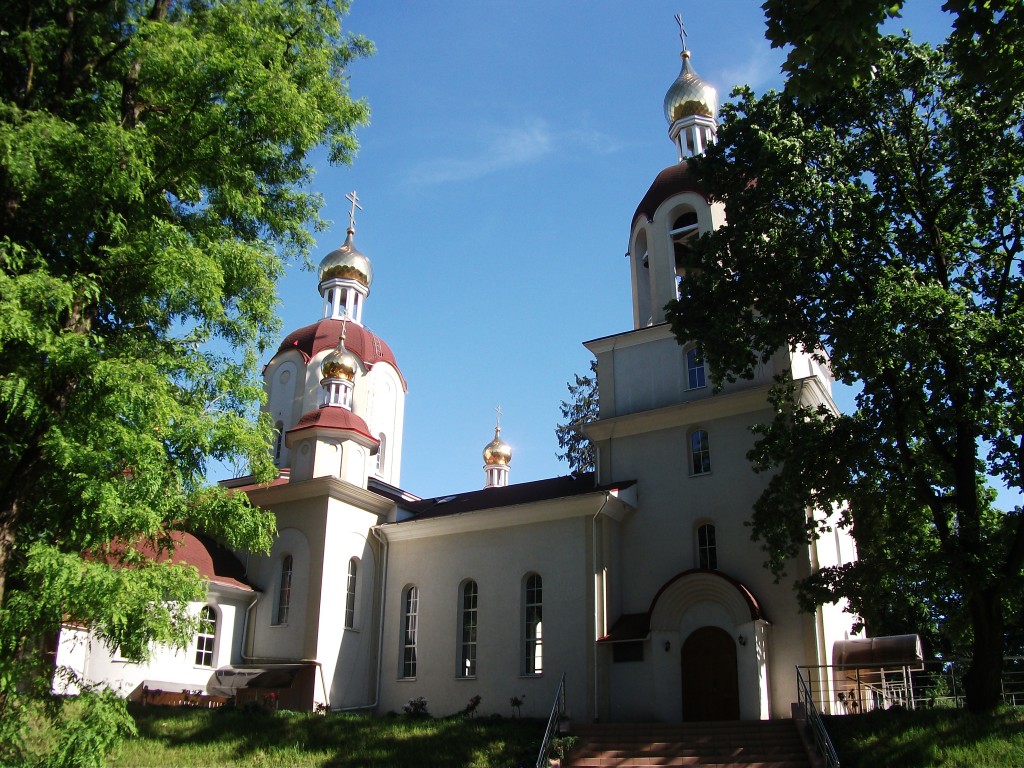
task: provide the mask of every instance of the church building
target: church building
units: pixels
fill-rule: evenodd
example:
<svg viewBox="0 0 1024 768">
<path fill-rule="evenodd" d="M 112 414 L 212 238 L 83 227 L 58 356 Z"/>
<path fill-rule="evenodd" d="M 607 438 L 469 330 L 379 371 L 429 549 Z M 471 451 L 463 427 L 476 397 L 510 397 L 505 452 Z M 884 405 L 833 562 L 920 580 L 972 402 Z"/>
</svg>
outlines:
<svg viewBox="0 0 1024 768">
<path fill-rule="evenodd" d="M 837 605 L 800 613 L 789 578 L 776 583 L 745 523 L 767 480 L 750 467 L 751 425 L 772 419 L 768 393 L 776 375 L 791 373 L 803 403 L 834 409 L 831 372 L 804 351 L 781 349 L 749 379 L 712 388 L 699 345 L 677 343 L 661 310 L 686 278 L 686 241 L 725 222 L 724 206 L 707 201 L 686 162 L 716 140 L 717 91 L 695 73 L 684 36 L 681 69 L 663 101 L 677 161 L 657 174 L 622 230 L 627 237 L 633 327 L 583 343 L 597 359 L 600 417 L 582 428 L 596 449 L 596 472 L 515 484 L 510 449 L 497 425 L 484 451 L 480 489 L 423 499 L 401 488 L 404 403 L 408 386 L 395 352 L 362 323 L 371 313 L 372 260 L 355 245 L 355 196 L 346 240 L 319 265 L 320 317 L 287 335 L 265 367 L 266 408 L 277 428 L 272 450 L 280 476 L 266 487 L 242 478 L 225 483 L 275 515 L 279 534 L 269 554 L 230 553 L 204 537 L 185 535 L 173 559 L 195 564 L 210 583 L 206 602 L 193 607 L 202 624 L 194 646 L 181 652 L 157 648 L 149 665 L 129 664 L 90 638 L 87 628 L 65 628 L 59 659 L 86 678 L 134 696 L 143 688 L 255 696 L 265 690 L 291 708 L 397 712 L 421 697 L 432 715 L 453 714 L 479 695 L 479 712 L 509 715 L 515 697 L 524 716 L 546 717 L 563 676 L 569 717 L 580 722 L 758 719 L 788 717 L 797 696 L 794 665 L 829 665 L 834 641 L 846 639 L 854 618 Z M 838 532 L 809 544 L 786 569 L 793 577 L 856 558 L 852 539 Z"/>
</svg>

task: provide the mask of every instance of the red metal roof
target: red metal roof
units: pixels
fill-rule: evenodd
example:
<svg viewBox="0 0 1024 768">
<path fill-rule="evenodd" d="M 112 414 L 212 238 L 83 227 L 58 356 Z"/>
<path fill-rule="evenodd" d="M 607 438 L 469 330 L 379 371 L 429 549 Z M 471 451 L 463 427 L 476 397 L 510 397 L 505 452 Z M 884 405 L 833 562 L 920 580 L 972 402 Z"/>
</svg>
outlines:
<svg viewBox="0 0 1024 768">
<path fill-rule="evenodd" d="M 336 347 L 342 331 L 343 320 L 334 319 L 322 319 L 317 322 L 294 331 L 286 336 L 279 347 L 277 354 L 293 349 L 298 349 L 302 354 L 306 362 L 322 351 Z M 402 381 L 403 388 L 408 389 L 391 348 L 383 340 L 365 327 L 349 322 L 346 326 L 346 335 L 345 346 L 359 357 L 366 366 L 371 367 L 378 362 L 387 362 L 397 370 Z"/>
<path fill-rule="evenodd" d="M 370 434 L 370 430 L 363 419 L 346 408 L 339 406 L 326 406 L 307 413 L 301 417 L 296 426 L 288 430 L 288 434 L 315 427 L 345 430 L 356 432 L 379 444 L 379 440 Z"/>
<path fill-rule="evenodd" d="M 641 214 L 648 220 L 652 219 L 659 205 L 673 195 L 686 191 L 693 191 L 707 198 L 704 192 L 690 172 L 686 162 L 681 162 L 664 169 L 660 172 L 639 204 L 632 219 L 633 224 Z"/>
<path fill-rule="evenodd" d="M 170 554 L 166 549 L 158 552 L 154 541 L 148 539 L 137 543 L 131 548 L 157 562 L 171 562 L 195 567 L 203 578 L 209 582 L 254 592 L 253 586 L 246 580 L 244 566 L 232 552 L 205 535 L 175 531 L 168 534 L 175 544 L 174 551 Z M 117 556 L 112 554 L 106 558 L 108 562 L 116 562 Z M 124 544 L 116 544 L 111 548 L 115 551 Z"/>
</svg>

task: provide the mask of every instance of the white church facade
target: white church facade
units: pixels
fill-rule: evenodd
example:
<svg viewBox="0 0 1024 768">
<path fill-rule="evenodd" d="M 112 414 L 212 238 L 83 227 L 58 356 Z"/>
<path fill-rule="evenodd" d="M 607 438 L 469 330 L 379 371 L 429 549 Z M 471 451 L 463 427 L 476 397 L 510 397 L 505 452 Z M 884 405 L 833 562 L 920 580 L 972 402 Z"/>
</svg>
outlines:
<svg viewBox="0 0 1024 768">
<path fill-rule="evenodd" d="M 278 429 L 272 451 L 281 475 L 270 485 L 255 488 L 246 477 L 226 483 L 275 515 L 279 536 L 266 556 L 227 552 L 201 537 L 186 537 L 174 558 L 196 564 L 211 586 L 205 603 L 193 607 L 203 619 L 194 647 L 178 651 L 157 648 L 149 665 L 129 664 L 90 638 L 87 628 L 65 628 L 57 661 L 130 696 L 144 688 L 228 693 L 270 691 L 287 707 L 396 712 L 420 696 L 435 716 L 457 712 L 479 695 L 479 712 L 509 715 L 511 698 L 519 699 L 523 716 L 546 717 L 564 674 L 569 715 L 577 721 L 656 721 L 788 718 L 796 698 L 795 665 L 829 665 L 834 641 L 845 639 L 854 619 L 837 605 L 799 613 L 790 579 L 776 583 L 745 523 L 766 482 L 745 459 L 753 439 L 750 426 L 772 418 L 767 392 L 777 374 L 791 373 L 803 400 L 833 409 L 830 372 L 802 351 L 779 350 L 754 378 L 712 388 L 697 345 L 679 346 L 661 312 L 685 277 L 685 240 L 724 223 L 725 209 L 709 203 L 688 172 L 686 160 L 715 140 L 716 93 L 694 73 L 684 41 L 682 71 L 665 96 L 665 109 L 679 161 L 659 173 L 628 222 L 633 328 L 584 343 L 597 359 L 600 417 L 583 428 L 596 449 L 596 472 L 522 483 L 510 482 L 511 452 L 498 431 L 484 450 L 483 488 L 426 500 L 400 489 L 405 381 L 391 348 L 363 325 L 372 278 L 372 263 L 355 245 L 354 209 L 346 241 L 319 264 L 320 319 L 288 335 L 264 369 L 267 409 Z M 839 534 L 812 542 L 786 570 L 797 577 L 856 557 L 851 538 Z"/>
</svg>

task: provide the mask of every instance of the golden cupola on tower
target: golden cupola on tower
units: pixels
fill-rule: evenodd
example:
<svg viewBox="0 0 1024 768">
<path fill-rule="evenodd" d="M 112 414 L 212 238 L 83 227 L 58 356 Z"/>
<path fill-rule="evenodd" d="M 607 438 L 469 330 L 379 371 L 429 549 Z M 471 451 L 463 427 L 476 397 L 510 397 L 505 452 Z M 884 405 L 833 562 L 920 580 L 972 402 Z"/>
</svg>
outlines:
<svg viewBox="0 0 1024 768">
<path fill-rule="evenodd" d="M 350 226 L 348 230 L 346 239 L 342 246 L 328 253 L 320 263 L 318 270 L 320 284 L 332 279 L 353 280 L 368 289 L 372 281 L 372 266 L 369 258 L 355 247 L 353 242 L 354 228 Z"/>
<path fill-rule="evenodd" d="M 345 329 L 343 325 L 343 330 L 337 347 L 325 356 L 321 364 L 321 372 L 323 379 L 341 379 L 352 382 L 359 370 L 360 362 L 358 356 L 345 347 Z"/>
<path fill-rule="evenodd" d="M 716 89 L 704 81 L 694 70 L 690 61 L 690 51 L 684 48 L 681 53 L 682 67 L 679 75 L 667 91 L 664 100 L 665 117 L 670 125 L 687 116 L 700 115 L 714 119 L 718 112 L 718 99 Z"/>
<path fill-rule="evenodd" d="M 493 440 L 487 444 L 483 450 L 483 458 L 486 466 L 507 466 L 511 460 L 511 448 L 509 444 L 500 439 L 500 427 L 496 426 Z"/>
</svg>

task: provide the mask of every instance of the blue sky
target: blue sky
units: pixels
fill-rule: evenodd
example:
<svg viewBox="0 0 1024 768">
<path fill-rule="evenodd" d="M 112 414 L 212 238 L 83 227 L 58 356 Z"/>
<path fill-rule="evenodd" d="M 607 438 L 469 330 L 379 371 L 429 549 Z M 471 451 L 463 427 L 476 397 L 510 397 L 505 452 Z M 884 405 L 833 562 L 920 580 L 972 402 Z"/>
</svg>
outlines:
<svg viewBox="0 0 1024 768">
<path fill-rule="evenodd" d="M 363 209 L 357 216 L 356 244 L 373 261 L 374 277 L 363 322 L 391 345 L 408 384 L 401 486 L 423 497 L 476 489 L 484 485 L 481 451 L 493 434 L 496 405 L 501 404 L 503 436 L 512 446 L 511 483 L 565 474 L 568 467 L 556 459 L 555 427 L 569 378 L 588 367 L 589 355 L 580 342 L 631 329 L 630 281 L 625 254 L 632 212 L 658 172 L 677 160 L 662 109 L 663 95 L 678 74 L 680 43 L 673 14 L 683 12 L 696 71 L 726 98 L 733 85 L 746 82 L 759 92 L 781 85 L 782 52 L 768 47 L 760 4 L 754 0 L 597 2 L 443 0 L 427 3 L 354 1 L 346 28 L 373 40 L 378 53 L 351 66 L 351 92 L 371 104 L 371 123 L 359 132 L 361 148 L 352 167 L 334 168 L 320 161 L 314 187 L 325 196 L 324 216 L 334 224 L 319 236 L 314 263 L 344 241 L 348 207 L 343 195 L 356 189 Z M 318 320 L 321 306 L 315 273 L 293 268 L 280 286 L 284 332 Z M 937 0 L 912 0 L 904 23 L 921 36 L 934 38 L 947 23 Z"/>
</svg>

